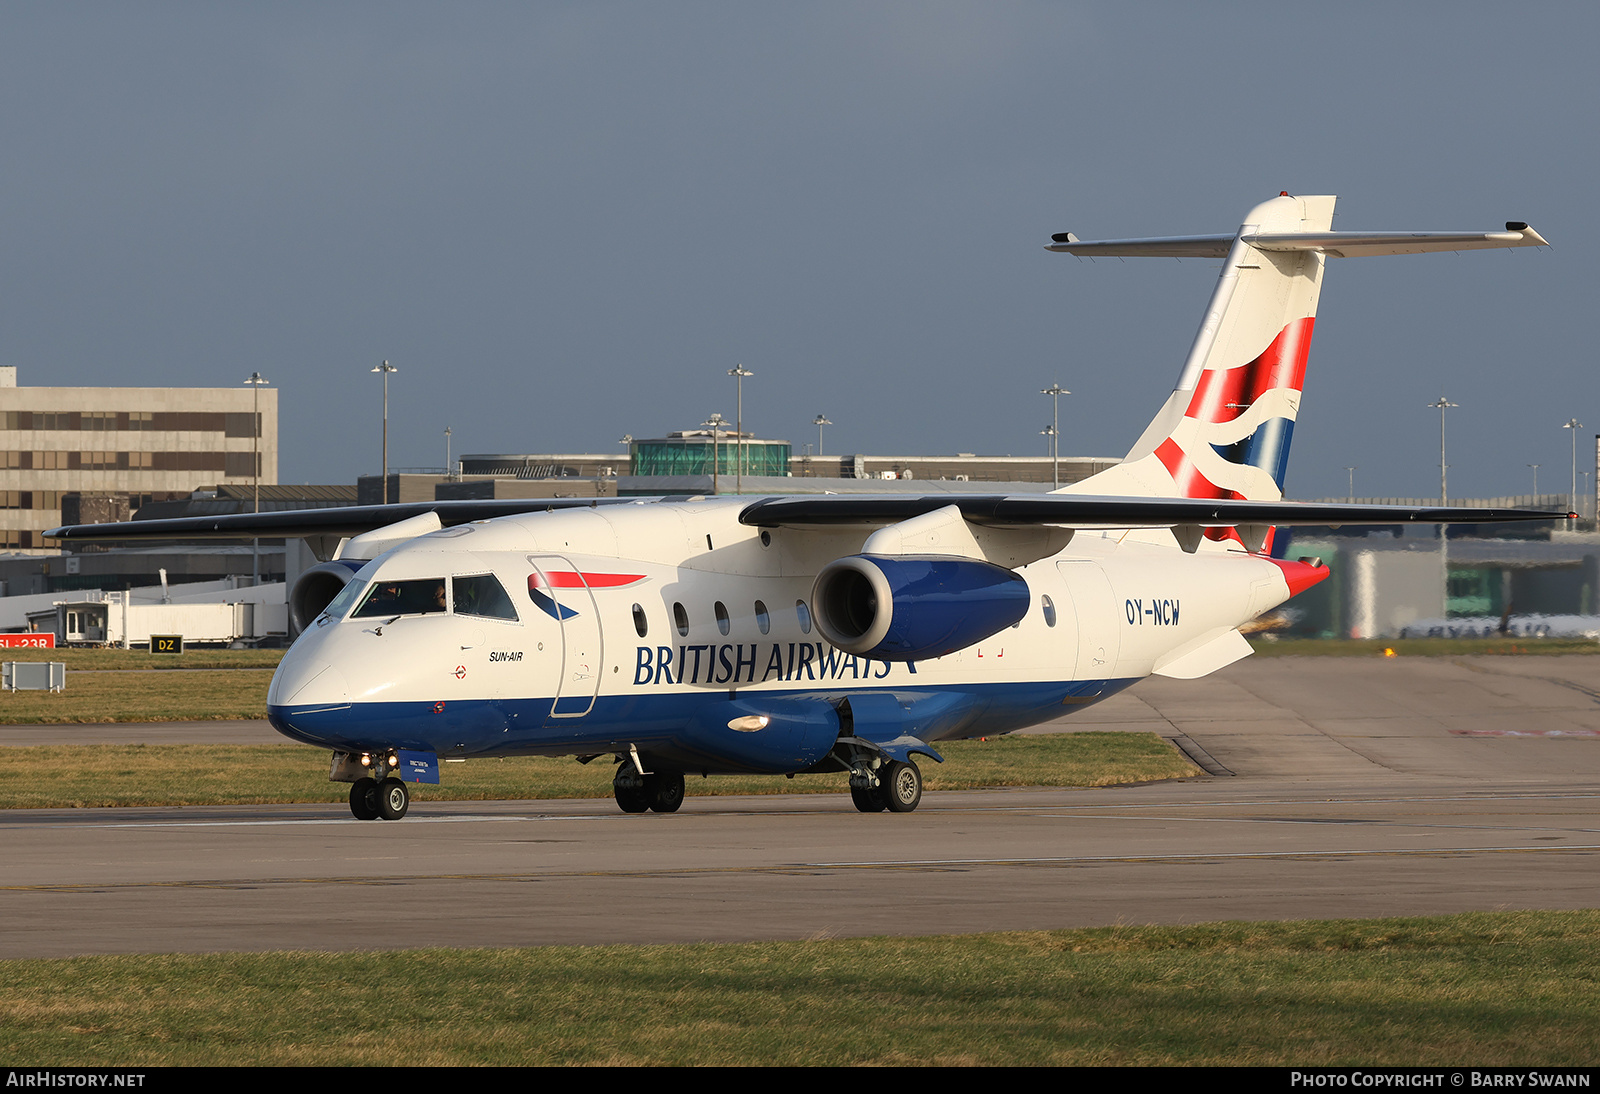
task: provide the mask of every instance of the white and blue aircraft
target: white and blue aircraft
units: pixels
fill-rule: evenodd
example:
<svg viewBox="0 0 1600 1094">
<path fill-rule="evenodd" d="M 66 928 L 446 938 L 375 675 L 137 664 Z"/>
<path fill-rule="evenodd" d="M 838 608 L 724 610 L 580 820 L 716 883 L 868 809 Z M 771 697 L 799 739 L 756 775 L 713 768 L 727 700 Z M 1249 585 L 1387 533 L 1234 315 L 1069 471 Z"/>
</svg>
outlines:
<svg viewBox="0 0 1600 1094">
<path fill-rule="evenodd" d="M 285 736 L 332 751 L 331 779 L 348 782 L 355 817 L 400 819 L 409 807 L 408 781 L 438 781 L 438 760 L 526 754 L 616 759 L 615 798 L 625 812 L 677 810 L 687 774 L 848 772 L 856 809 L 909 813 L 922 797 L 918 755 L 938 760 L 938 741 L 1019 730 L 1100 701 L 1150 674 L 1198 678 L 1250 653 L 1239 627 L 1328 575 L 1320 561 L 1272 557 L 1275 527 L 1552 519 L 1535 511 L 1310 504 L 1283 501 L 1284 472 L 1327 258 L 1546 245 L 1525 223 L 1478 233 L 1362 233 L 1330 231 L 1335 198 L 1280 195 L 1253 208 L 1236 233 L 1092 242 L 1058 234 L 1048 249 L 1076 255 L 1222 258 L 1223 268 L 1173 394 L 1120 465 L 1048 495 L 712 497 L 562 501 L 447 502 L 63 527 L 48 533 L 61 541 L 303 535 L 324 562 L 301 576 L 290 595 L 298 635 L 271 681 L 268 716 Z"/>
</svg>

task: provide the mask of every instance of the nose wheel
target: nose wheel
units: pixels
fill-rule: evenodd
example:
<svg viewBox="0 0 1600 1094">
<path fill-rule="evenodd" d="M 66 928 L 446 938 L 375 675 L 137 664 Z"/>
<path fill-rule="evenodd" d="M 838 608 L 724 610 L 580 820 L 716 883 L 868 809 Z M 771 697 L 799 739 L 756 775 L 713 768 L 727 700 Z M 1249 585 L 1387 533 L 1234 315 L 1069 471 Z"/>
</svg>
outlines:
<svg viewBox="0 0 1600 1094">
<path fill-rule="evenodd" d="M 405 783 L 391 776 L 380 782 L 370 777 L 363 777 L 352 783 L 349 800 L 352 815 L 359 820 L 370 820 L 375 819 L 398 820 L 405 816 L 409 807 L 409 793 Z"/>
<path fill-rule="evenodd" d="M 378 785 L 378 803 L 380 816 L 386 820 L 398 820 L 405 816 L 409 806 L 409 794 L 405 783 L 391 776 Z"/>
<path fill-rule="evenodd" d="M 377 819 L 379 815 L 377 792 L 377 781 L 369 777 L 364 777 L 357 780 L 352 784 L 349 797 L 349 803 L 352 814 L 357 820 L 368 820 Z"/>
</svg>

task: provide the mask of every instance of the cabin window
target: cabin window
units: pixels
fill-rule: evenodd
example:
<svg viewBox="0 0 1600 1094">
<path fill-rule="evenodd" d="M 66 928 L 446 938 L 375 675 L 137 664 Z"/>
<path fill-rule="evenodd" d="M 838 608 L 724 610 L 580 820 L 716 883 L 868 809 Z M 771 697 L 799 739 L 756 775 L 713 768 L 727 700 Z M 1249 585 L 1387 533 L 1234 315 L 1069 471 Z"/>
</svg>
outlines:
<svg viewBox="0 0 1600 1094">
<path fill-rule="evenodd" d="M 517 621 L 518 615 L 510 597 L 498 579 L 492 575 L 459 576 L 452 579 L 452 593 L 455 613 L 459 614 Z"/>
<path fill-rule="evenodd" d="M 388 617 L 415 614 L 443 613 L 447 610 L 446 587 L 444 578 L 398 581 L 380 579 L 374 582 L 361 604 L 353 614 L 353 618 Z"/>
<path fill-rule="evenodd" d="M 647 637 L 648 627 L 648 619 L 640 603 L 633 603 L 632 608 L 632 615 L 635 628 L 639 638 Z"/>
<path fill-rule="evenodd" d="M 731 623 L 728 612 L 724 604 L 720 601 L 714 603 L 714 613 L 719 632 L 724 636 L 730 635 Z"/>
<path fill-rule="evenodd" d="M 754 602 L 755 617 L 761 634 L 765 635 L 769 633 L 771 621 L 767 607 L 762 601 L 758 600 Z"/>
<path fill-rule="evenodd" d="M 811 629 L 811 618 L 809 609 L 804 600 L 796 600 L 796 610 L 797 616 L 802 633 L 810 634 Z"/>
<path fill-rule="evenodd" d="M 687 637 L 689 630 L 689 622 L 687 612 L 681 603 L 675 602 L 673 606 L 673 613 L 676 630 L 680 637 Z"/>
<path fill-rule="evenodd" d="M 1056 624 L 1056 610 L 1052 600 L 1048 595 L 1041 596 L 1041 604 L 1043 616 L 1045 621 L 1048 626 L 1053 628 Z"/>
</svg>

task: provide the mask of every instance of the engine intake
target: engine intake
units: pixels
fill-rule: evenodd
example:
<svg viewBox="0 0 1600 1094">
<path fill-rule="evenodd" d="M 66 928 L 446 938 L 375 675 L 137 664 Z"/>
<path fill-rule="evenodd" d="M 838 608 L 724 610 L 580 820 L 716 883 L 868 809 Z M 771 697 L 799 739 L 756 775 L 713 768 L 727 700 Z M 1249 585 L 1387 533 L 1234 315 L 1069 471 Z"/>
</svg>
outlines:
<svg viewBox="0 0 1600 1094">
<path fill-rule="evenodd" d="M 1032 597 L 1025 580 L 1012 570 L 980 560 L 943 556 L 881 556 L 859 555 L 838 559 L 820 571 L 813 588 L 813 605 L 818 628 L 830 644 L 849 653 L 889 661 L 909 661 L 937 657 L 971 645 L 1018 622 L 1026 613 Z"/>
<path fill-rule="evenodd" d="M 352 579 L 355 573 L 366 564 L 364 560 L 351 559 L 326 562 L 305 570 L 296 581 L 289 595 L 289 607 L 292 627 L 295 633 L 304 632 Z"/>
</svg>

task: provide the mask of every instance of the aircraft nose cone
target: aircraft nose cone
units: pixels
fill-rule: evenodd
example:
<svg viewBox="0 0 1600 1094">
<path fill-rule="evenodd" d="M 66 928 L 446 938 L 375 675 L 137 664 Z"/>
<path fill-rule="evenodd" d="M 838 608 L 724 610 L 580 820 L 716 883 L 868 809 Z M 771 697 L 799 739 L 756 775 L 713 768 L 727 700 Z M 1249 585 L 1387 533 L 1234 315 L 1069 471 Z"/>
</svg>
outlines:
<svg viewBox="0 0 1600 1094">
<path fill-rule="evenodd" d="M 268 699 L 269 705 L 298 707 L 315 706 L 326 707 L 347 706 L 351 703 L 348 684 L 342 672 L 325 661 L 312 658 L 285 660 L 274 677 Z"/>
</svg>

